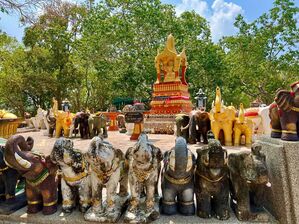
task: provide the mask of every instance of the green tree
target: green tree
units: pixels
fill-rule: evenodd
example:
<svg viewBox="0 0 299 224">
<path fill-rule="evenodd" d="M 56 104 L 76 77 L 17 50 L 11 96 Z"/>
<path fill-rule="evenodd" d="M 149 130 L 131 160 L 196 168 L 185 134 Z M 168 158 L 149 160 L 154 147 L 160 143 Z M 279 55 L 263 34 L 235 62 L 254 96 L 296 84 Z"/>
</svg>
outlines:
<svg viewBox="0 0 299 224">
<path fill-rule="evenodd" d="M 282 87 L 286 88 L 289 84 L 298 79 L 298 63 L 299 53 L 298 49 L 299 33 L 296 16 L 299 10 L 291 0 L 276 0 L 272 9 L 267 13 L 265 13 L 252 23 L 247 23 L 241 15 L 236 18 L 235 26 L 240 30 L 236 36 L 227 37 L 222 40 L 221 44 L 227 53 L 226 58 L 226 64 L 228 65 L 229 73 L 225 82 L 228 88 L 232 90 L 232 93 L 239 97 L 239 95 L 247 95 L 251 100 L 257 98 L 261 99 L 264 103 L 271 103 L 274 97 L 275 91 Z"/>
</svg>

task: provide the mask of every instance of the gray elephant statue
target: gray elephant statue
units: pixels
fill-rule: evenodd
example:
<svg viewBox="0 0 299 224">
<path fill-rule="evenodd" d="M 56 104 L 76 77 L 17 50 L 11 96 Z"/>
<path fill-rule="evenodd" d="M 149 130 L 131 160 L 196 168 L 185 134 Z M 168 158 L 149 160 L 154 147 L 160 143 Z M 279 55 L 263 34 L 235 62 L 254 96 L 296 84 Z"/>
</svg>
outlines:
<svg viewBox="0 0 299 224">
<path fill-rule="evenodd" d="M 180 136 L 184 138 L 188 143 L 189 137 L 189 127 L 190 119 L 189 115 L 185 114 L 181 113 L 183 114 L 177 114 L 175 118 L 176 123 L 176 127 L 177 131 L 176 132 L 178 137 Z"/>
<path fill-rule="evenodd" d="M 162 191 L 162 198 L 160 208 L 162 214 L 170 215 L 174 215 L 178 212 L 183 215 L 194 215 L 195 211 L 194 198 L 194 181 L 195 157 L 193 153 L 187 148 L 187 144 L 186 140 L 182 137 L 177 137 L 175 144 L 175 147 L 168 151 L 164 155 L 164 169 L 162 173 L 161 185 Z"/>
<path fill-rule="evenodd" d="M 149 222 L 157 219 L 160 215 L 158 211 L 154 207 L 154 200 L 158 182 L 161 165 L 160 164 L 162 160 L 162 154 L 160 149 L 149 142 L 148 137 L 145 133 L 141 133 L 136 144 L 128 149 L 126 153 L 126 158 L 129 165 L 129 183 L 132 197 L 130 203 L 129 209 L 125 215 L 125 222 L 134 223 L 139 223 L 144 221 Z M 146 192 L 146 204 L 145 217 L 138 217 L 139 212 L 138 207 L 140 204 L 140 195 L 145 188 Z"/>
<path fill-rule="evenodd" d="M 89 133 L 91 138 L 97 136 L 99 136 L 101 133 L 105 139 L 106 137 L 107 139 L 108 135 L 106 123 L 107 123 L 107 119 L 104 114 L 101 114 L 97 115 L 90 115 L 88 119 L 88 121 Z M 103 133 L 102 134 L 102 129 L 103 129 Z"/>
<path fill-rule="evenodd" d="M 79 210 L 84 213 L 86 212 L 91 205 L 91 182 L 88 168 L 88 164 L 86 163 L 82 152 L 78 150 L 74 149 L 72 140 L 61 137 L 62 138 L 57 139 L 50 155 L 52 162 L 58 165 L 59 169 L 62 174 L 61 183 L 62 199 L 63 197 L 62 206 L 62 210 L 67 213 L 71 213 L 74 208 L 76 208 L 76 204 L 79 204 Z"/>
<path fill-rule="evenodd" d="M 269 180 L 267 168 L 266 163 L 266 159 L 265 155 L 261 151 L 261 147 L 258 143 L 254 143 L 251 148 L 251 152 L 243 151 L 245 152 L 234 153 L 230 154 L 228 158 L 228 164 L 230 176 L 231 186 L 231 205 L 238 219 L 242 221 L 267 221 L 270 219 L 267 215 L 260 212 L 256 212 L 252 211 L 252 207 L 256 211 L 263 210 L 263 206 L 265 201 L 265 192 L 266 188 L 271 186 Z"/>
<path fill-rule="evenodd" d="M 207 134 L 208 132 L 211 128 L 210 122 L 209 113 L 205 111 L 203 111 L 197 110 L 199 111 L 195 111 L 191 117 L 190 122 L 189 131 L 190 129 L 190 136 L 189 143 L 192 144 L 196 144 L 196 142 L 201 142 L 201 136 L 204 144 L 208 144 L 208 138 Z"/>
<path fill-rule="evenodd" d="M 197 203 L 197 215 L 202 218 L 209 218 L 213 215 L 220 220 L 226 220 L 230 217 L 229 212 L 229 174 L 227 164 L 227 151 L 223 149 L 219 141 L 214 139 L 209 139 L 208 145 L 203 147 L 197 150 L 197 166 L 195 174 L 195 191 Z"/>
<path fill-rule="evenodd" d="M 48 109 L 47 112 L 45 122 L 47 122 L 48 125 L 46 125 L 48 128 L 48 135 L 49 137 L 53 137 L 55 129 L 56 129 L 56 119 L 52 111 L 52 109 Z"/>
<path fill-rule="evenodd" d="M 127 200 L 128 194 L 128 169 L 125 163 L 124 155 L 122 151 L 113 147 L 109 142 L 104 141 L 102 137 L 95 136 L 91 141 L 89 148 L 85 156 L 87 161 L 90 165 L 90 170 L 89 168 L 92 190 L 91 189 L 92 197 L 92 207 L 85 213 L 84 218 L 89 221 L 95 221 L 108 223 L 115 222 L 119 219 L 124 204 Z M 106 206 L 103 206 L 102 197 L 103 199 L 103 188 L 106 188 L 107 195 Z M 118 184 L 120 186 L 118 195 L 117 192 Z"/>
</svg>

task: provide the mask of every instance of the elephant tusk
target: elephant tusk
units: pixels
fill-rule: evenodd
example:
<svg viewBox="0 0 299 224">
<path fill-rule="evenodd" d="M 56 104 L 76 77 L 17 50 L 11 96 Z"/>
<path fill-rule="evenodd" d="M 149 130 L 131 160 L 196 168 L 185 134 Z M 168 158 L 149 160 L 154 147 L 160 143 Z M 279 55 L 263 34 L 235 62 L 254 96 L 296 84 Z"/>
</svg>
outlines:
<svg viewBox="0 0 299 224">
<path fill-rule="evenodd" d="M 267 187 L 271 187 L 273 185 L 269 182 L 267 182 L 266 185 Z"/>
<path fill-rule="evenodd" d="M 31 167 L 31 163 L 28 161 L 24 159 L 15 152 L 14 157 L 15 155 L 15 158 L 19 165 L 20 165 L 24 168 L 29 169 Z"/>
</svg>

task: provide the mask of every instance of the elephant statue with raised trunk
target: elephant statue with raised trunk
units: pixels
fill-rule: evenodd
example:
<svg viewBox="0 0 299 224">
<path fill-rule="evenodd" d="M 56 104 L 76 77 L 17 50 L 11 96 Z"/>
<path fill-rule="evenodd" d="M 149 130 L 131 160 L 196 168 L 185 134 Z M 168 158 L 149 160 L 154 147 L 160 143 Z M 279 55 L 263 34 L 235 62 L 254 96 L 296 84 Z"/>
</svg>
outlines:
<svg viewBox="0 0 299 224">
<path fill-rule="evenodd" d="M 148 222 L 153 221 L 159 217 L 159 211 L 155 209 L 155 191 L 157 194 L 157 187 L 161 165 L 160 164 L 162 160 L 162 155 L 161 150 L 148 141 L 148 137 L 145 133 L 141 133 L 136 144 L 132 147 L 127 150 L 126 154 L 126 158 L 128 162 L 129 166 L 129 182 L 131 193 L 131 199 L 130 203 L 129 208 L 125 215 L 125 222 L 131 222 L 136 223 L 145 221 Z M 140 213 L 140 195 L 145 188 L 146 194 L 144 217 L 140 217 L 138 214 Z"/>
<path fill-rule="evenodd" d="M 243 104 L 241 102 L 240 106 L 238 116 L 235 121 L 233 131 L 234 129 L 234 144 L 235 146 L 239 146 L 241 143 L 241 138 L 243 134 L 245 137 L 245 142 L 246 146 L 251 146 L 252 142 L 252 138 L 253 122 L 252 120 L 246 117 L 245 118 L 245 113 Z"/>
<path fill-rule="evenodd" d="M 182 114 L 177 114 L 175 118 L 176 124 L 176 135 L 185 138 L 187 142 L 189 139 L 189 134 L 190 118 L 188 114 L 180 113 Z"/>
<path fill-rule="evenodd" d="M 56 172 L 58 168 L 57 165 L 52 162 L 49 155 L 46 157 L 40 154 L 31 151 L 33 147 L 34 141 L 31 137 L 28 137 L 26 141 L 22 135 L 15 135 L 9 138 L 5 146 L 4 155 L 4 159 L 7 165 L 17 170 L 26 180 L 26 193 L 28 206 L 27 211 L 29 213 L 36 213 L 42 210 L 44 215 L 49 215 L 55 213 L 57 209 L 57 187 Z"/>
<path fill-rule="evenodd" d="M 270 105 L 269 115 L 271 119 L 272 130 L 271 131 L 271 137 L 276 138 L 280 138 L 287 141 L 299 141 L 299 81 L 292 83 L 291 86 L 291 91 L 281 90 L 276 93 L 275 102 Z"/>
<path fill-rule="evenodd" d="M 55 116 L 56 120 L 55 134 L 57 139 L 58 138 L 62 136 L 67 137 L 71 136 L 70 135 L 70 129 L 74 115 L 68 111 L 67 112 L 60 110 L 58 110 L 58 102 L 53 97 L 53 108 L 52 108 L 54 116 Z"/>
<path fill-rule="evenodd" d="M 162 174 L 161 185 L 162 191 L 161 210 L 162 214 L 170 215 L 174 215 L 178 212 L 183 215 L 194 215 L 195 211 L 194 198 L 194 181 L 195 157 L 193 153 L 187 148 L 187 143 L 185 139 L 181 137 L 177 137 L 175 143 L 175 147 L 168 151 L 164 155 L 164 168 Z"/>
<path fill-rule="evenodd" d="M 91 182 L 87 163 L 82 152 L 74 148 L 73 142 L 69 139 L 61 137 L 62 138 L 57 139 L 50 155 L 52 162 L 57 164 L 62 174 L 61 183 L 62 198 L 63 198 L 62 204 L 62 208 L 64 212 L 69 213 L 75 208 L 76 208 L 76 204 L 79 204 L 79 210 L 84 213 L 86 212 L 91 205 Z"/>
<path fill-rule="evenodd" d="M 220 89 L 218 86 L 216 89 L 216 97 L 214 103 L 213 101 L 211 112 L 210 110 L 211 129 L 215 137 L 215 139 L 219 140 L 225 144 L 227 146 L 232 146 L 233 142 L 232 140 L 233 132 L 233 125 L 235 118 L 236 111 L 234 107 L 232 106 L 225 106 L 223 102 L 222 102 Z M 220 135 L 221 131 L 223 131 L 224 136 L 224 140 L 220 138 L 221 134 Z"/>
<path fill-rule="evenodd" d="M 4 151 L 6 139 L 4 139 L 0 138 L 0 201 L 8 200 L 12 200 L 15 198 L 16 188 L 17 182 L 19 177 L 19 173 L 17 172 L 18 171 L 7 166 L 4 160 Z"/>
<path fill-rule="evenodd" d="M 196 142 L 201 142 L 201 136 L 204 144 L 208 144 L 208 140 L 207 135 L 208 132 L 211 128 L 209 113 L 205 111 L 197 110 L 192 115 L 190 121 L 190 128 L 189 126 L 190 132 L 190 136 L 189 143 L 192 144 L 196 144 Z"/>
<path fill-rule="evenodd" d="M 229 176 L 227 164 L 227 151 L 223 149 L 219 141 L 214 139 L 209 139 L 208 145 L 203 147 L 197 150 L 197 166 L 195 174 L 195 191 L 197 203 L 197 215 L 202 218 L 210 218 L 214 215 L 217 219 L 222 220 L 226 220 L 230 217 L 229 212 Z"/>
<path fill-rule="evenodd" d="M 231 191 L 231 205 L 238 219 L 242 221 L 268 221 L 269 217 L 265 214 L 254 212 L 256 210 L 262 210 L 265 200 L 265 192 L 267 187 L 271 187 L 269 180 L 268 172 L 266 164 L 266 159 L 265 155 L 261 151 L 261 147 L 258 143 L 254 143 L 251 148 L 251 152 L 245 151 L 237 153 L 231 153 L 228 158 L 228 164 L 230 176 L 231 186 L 230 193 Z M 253 211 L 252 208 L 255 208 Z"/>
<path fill-rule="evenodd" d="M 122 151 L 113 147 L 109 142 L 104 141 L 102 137 L 95 136 L 91 141 L 89 148 L 85 156 L 87 161 L 90 165 L 89 169 L 92 189 L 92 207 L 86 212 L 84 216 L 86 220 L 93 221 L 103 222 L 107 223 L 116 222 L 119 218 L 125 202 L 126 202 L 128 195 L 128 169 L 125 163 L 124 155 Z M 103 205 L 103 188 L 106 188 L 107 193 L 106 206 Z M 119 192 L 117 195 L 117 188 L 120 184 Z"/>
</svg>

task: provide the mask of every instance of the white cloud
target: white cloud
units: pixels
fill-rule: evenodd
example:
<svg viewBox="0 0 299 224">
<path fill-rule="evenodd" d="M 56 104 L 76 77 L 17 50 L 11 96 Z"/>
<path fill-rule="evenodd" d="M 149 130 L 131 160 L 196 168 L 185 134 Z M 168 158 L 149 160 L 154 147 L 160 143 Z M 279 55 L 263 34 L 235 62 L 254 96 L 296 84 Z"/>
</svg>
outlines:
<svg viewBox="0 0 299 224">
<path fill-rule="evenodd" d="M 208 9 L 208 5 L 206 1 L 200 0 L 182 0 L 182 2 L 178 4 L 177 5 L 175 9 L 178 16 L 184 12 L 185 11 L 189 11 L 193 10 L 199 14 L 200 15 L 204 17 Z"/>
<path fill-rule="evenodd" d="M 221 37 L 234 34 L 236 31 L 233 24 L 237 15 L 244 13 L 242 7 L 234 3 L 230 2 L 226 2 L 223 0 L 214 0 L 214 1 L 210 9 L 207 2 L 208 1 L 200 0 L 181 0 L 181 3 L 178 3 L 176 7 L 176 14 L 179 15 L 185 11 L 189 11 L 194 10 L 199 14 L 204 17 L 209 21 L 211 29 L 212 39 L 216 43 Z"/>
<path fill-rule="evenodd" d="M 212 37 L 213 41 L 218 41 L 221 37 L 234 34 L 236 30 L 235 31 L 234 23 L 236 16 L 243 13 L 243 11 L 242 7 L 238 5 L 231 2 L 226 2 L 223 0 L 215 0 L 212 5 L 211 7 L 213 11 L 213 15 L 209 18 L 211 29 Z"/>
</svg>

